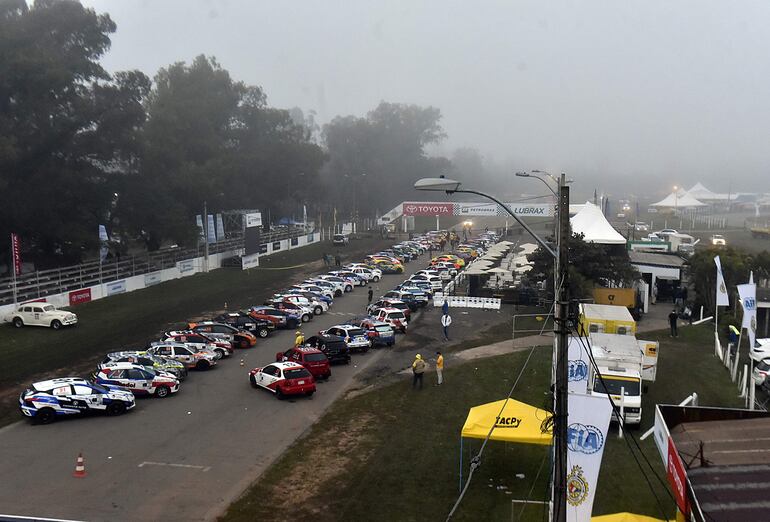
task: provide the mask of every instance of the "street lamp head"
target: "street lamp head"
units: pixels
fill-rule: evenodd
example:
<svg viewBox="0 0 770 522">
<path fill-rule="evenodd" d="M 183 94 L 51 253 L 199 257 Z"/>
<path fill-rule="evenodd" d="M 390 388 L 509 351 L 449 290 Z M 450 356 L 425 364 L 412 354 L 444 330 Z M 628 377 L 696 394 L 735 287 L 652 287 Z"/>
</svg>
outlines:
<svg viewBox="0 0 770 522">
<path fill-rule="evenodd" d="M 525 172 L 516 172 L 515 175 L 519 177 L 530 177 L 530 174 Z M 537 171 L 532 171 L 535 172 Z"/>
<path fill-rule="evenodd" d="M 456 192 L 459 188 L 462 182 L 443 177 L 436 178 L 424 178 L 420 179 L 414 183 L 414 188 L 418 190 L 429 191 L 441 191 L 449 193 Z"/>
</svg>

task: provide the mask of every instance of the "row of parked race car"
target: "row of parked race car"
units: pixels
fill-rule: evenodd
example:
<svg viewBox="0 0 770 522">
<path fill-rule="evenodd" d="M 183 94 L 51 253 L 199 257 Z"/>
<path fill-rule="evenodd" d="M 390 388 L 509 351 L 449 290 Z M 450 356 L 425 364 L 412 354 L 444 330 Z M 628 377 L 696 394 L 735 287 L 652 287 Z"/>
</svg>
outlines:
<svg viewBox="0 0 770 522">
<path fill-rule="evenodd" d="M 254 369 L 248 374 L 252 387 L 262 387 L 272 392 L 279 398 L 289 395 L 312 395 L 316 390 L 316 380 L 329 378 L 331 371 L 330 362 L 350 362 L 349 351 L 366 351 L 377 344 L 393 345 L 396 331 L 406 334 L 412 313 L 431 302 L 434 292 L 442 290 L 445 284 L 459 273 L 467 261 L 481 254 L 490 243 L 496 242 L 497 238 L 494 233 L 486 233 L 476 240 L 459 246 L 456 254 L 442 254 L 431 259 L 429 268 L 418 271 L 374 302 L 367 305 L 367 315 L 330 328 L 306 340 L 299 337 L 295 347 L 277 355 L 277 362 Z M 419 237 L 366 257 L 363 263 L 354 263 L 346 266 L 344 270 L 333 272 L 332 276 L 359 282 L 351 284 L 363 286 L 372 280 L 378 281 L 382 274 L 380 270 L 383 266 L 392 273 L 403 273 L 403 263 L 413 260 L 426 251 L 434 249 L 446 242 L 447 238 L 432 234 Z M 333 345 L 338 345 L 334 350 L 329 348 Z"/>
<path fill-rule="evenodd" d="M 232 354 L 236 348 L 247 349 L 257 344 L 257 338 L 266 338 L 277 328 L 294 329 L 327 311 L 335 298 L 352 291 L 356 287 L 379 281 L 384 273 L 403 273 L 403 263 L 412 260 L 427 249 L 428 245 L 415 241 L 400 244 L 366 258 L 363 263 L 354 263 L 294 285 L 272 296 L 262 305 L 243 311 L 226 312 L 210 320 L 187 323 L 186 329 L 167 332 L 142 350 L 120 351 L 107 354 L 90 379 L 74 377 L 58 378 L 35 383 L 20 394 L 21 413 L 39 423 L 48 423 L 61 416 L 97 411 L 117 416 L 135 407 L 135 396 L 167 397 L 177 392 L 190 370 L 207 371 Z M 276 354 L 277 365 L 252 370 L 249 375 L 252 385 L 265 387 L 279 397 L 298 392 L 310 395 L 315 391 L 314 378 L 327 378 L 331 375 L 330 362 L 350 363 L 350 352 L 365 352 L 375 346 L 392 346 L 395 342 L 395 330 L 406 332 L 410 308 L 426 305 L 436 284 L 432 275 L 422 274 L 407 290 L 399 289 L 399 295 L 389 294 L 369 309 L 371 315 L 334 326 L 307 339 L 287 351 Z"/>
</svg>

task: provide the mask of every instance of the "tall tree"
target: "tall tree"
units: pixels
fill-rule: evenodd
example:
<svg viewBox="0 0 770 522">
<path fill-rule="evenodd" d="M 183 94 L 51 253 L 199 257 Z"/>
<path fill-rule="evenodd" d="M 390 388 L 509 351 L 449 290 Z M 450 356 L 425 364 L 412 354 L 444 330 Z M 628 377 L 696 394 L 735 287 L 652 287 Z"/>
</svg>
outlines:
<svg viewBox="0 0 770 522">
<path fill-rule="evenodd" d="M 110 199 L 106 181 L 109 176 L 107 152 L 102 142 L 102 151 L 95 156 L 88 142 L 99 135 L 101 125 L 108 120 L 96 93 L 97 85 L 111 79 L 97 61 L 110 46 L 109 34 L 115 31 L 115 25 L 107 15 L 99 15 L 75 1 L 37 0 L 30 8 L 23 0 L 6 0 L 0 4 L 0 187 L 6 203 L 0 207 L 0 238 L 13 231 L 21 234 L 27 247 L 34 249 L 39 265 L 78 260 L 83 251 L 95 245 L 97 225 L 108 210 Z"/>
</svg>

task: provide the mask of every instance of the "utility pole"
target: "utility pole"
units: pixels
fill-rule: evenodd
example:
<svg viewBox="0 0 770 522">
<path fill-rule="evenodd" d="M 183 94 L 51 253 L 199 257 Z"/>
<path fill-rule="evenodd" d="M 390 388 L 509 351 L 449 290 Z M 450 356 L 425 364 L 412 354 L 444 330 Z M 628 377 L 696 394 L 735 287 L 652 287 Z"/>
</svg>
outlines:
<svg viewBox="0 0 770 522">
<path fill-rule="evenodd" d="M 208 224 L 207 203 L 208 202 L 204 201 L 203 206 L 203 210 L 202 223 L 204 231 L 204 272 L 209 272 L 209 237 Z"/>
<path fill-rule="evenodd" d="M 557 342 L 556 365 L 554 392 L 554 423 L 553 427 L 554 449 L 553 498 L 554 503 L 552 521 L 557 522 L 565 522 L 566 518 L 567 442 L 568 414 L 568 385 L 569 302 L 568 281 L 569 251 L 568 244 L 570 235 L 569 212 L 569 189 L 563 172 L 559 184 L 557 255 L 556 270 L 557 274 L 555 292 L 555 312 L 554 331 Z"/>
</svg>

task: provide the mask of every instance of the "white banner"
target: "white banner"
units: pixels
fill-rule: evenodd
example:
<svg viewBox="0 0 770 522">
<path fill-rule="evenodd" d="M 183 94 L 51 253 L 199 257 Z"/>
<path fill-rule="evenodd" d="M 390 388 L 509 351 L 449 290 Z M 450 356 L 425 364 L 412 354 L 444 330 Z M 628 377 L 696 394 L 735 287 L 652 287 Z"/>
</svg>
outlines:
<svg viewBox="0 0 770 522">
<path fill-rule="evenodd" d="M 208 235 L 208 243 L 214 243 L 217 241 L 216 234 L 215 220 L 213 215 L 209 214 L 207 217 Z"/>
<path fill-rule="evenodd" d="M 257 226 L 262 226 L 262 220 L 261 213 L 257 212 L 258 213 L 249 213 L 245 214 L 246 224 L 246 228 L 249 228 Z"/>
<path fill-rule="evenodd" d="M 205 240 L 205 231 L 204 231 L 202 218 L 200 214 L 199 214 L 197 215 L 196 216 L 196 224 L 199 230 L 199 238 L 201 242 Z"/>
<path fill-rule="evenodd" d="M 753 271 L 750 276 L 749 283 L 737 286 L 743 309 L 743 313 L 742 328 L 748 329 L 750 350 L 754 349 L 757 322 L 756 317 L 756 286 L 753 281 Z"/>
<path fill-rule="evenodd" d="M 98 227 L 98 232 L 100 243 L 100 262 L 103 264 L 109 252 L 108 244 L 109 238 L 105 226 L 100 224 Z"/>
<path fill-rule="evenodd" d="M 586 394 L 588 390 L 588 381 L 590 364 L 590 359 L 586 350 L 580 340 L 574 337 L 570 339 L 568 347 L 568 392 Z"/>
<path fill-rule="evenodd" d="M 501 207 L 495 203 L 454 203 L 454 214 L 466 216 L 508 216 L 509 214 Z M 550 217 L 554 215 L 552 204 L 527 204 L 505 203 L 515 215 L 522 217 L 534 216 L 539 217 Z"/>
<path fill-rule="evenodd" d="M 498 205 L 494 203 L 455 203 L 455 215 L 481 216 L 494 216 L 498 215 Z"/>
<path fill-rule="evenodd" d="M 567 459 L 567 520 L 582 521 L 590 520 L 605 443 L 607 438 L 612 408 L 611 404 L 606 396 L 595 396 L 572 393 L 569 396 L 568 411 L 569 423 L 567 437 L 568 452 Z"/>
<path fill-rule="evenodd" d="M 509 207 L 516 216 L 523 217 L 533 216 L 534 217 L 554 217 L 554 205 L 550 204 L 527 204 L 507 203 Z"/>
<path fill-rule="evenodd" d="M 121 280 L 119 281 L 110 282 L 105 284 L 106 294 L 109 296 L 127 292 L 126 291 L 126 280 Z"/>
<path fill-rule="evenodd" d="M 225 239 L 225 236 L 223 220 L 222 214 L 216 214 L 216 221 L 217 237 L 218 237 L 220 241 Z"/>
<path fill-rule="evenodd" d="M 724 280 L 721 264 L 720 256 L 715 256 L 714 261 L 716 265 L 717 270 L 716 279 L 716 306 L 729 306 L 729 297 Z"/>
<path fill-rule="evenodd" d="M 257 267 L 259 266 L 259 253 L 254 253 L 256 254 L 245 255 L 241 257 L 242 266 L 242 270 L 245 270 Z"/>
</svg>

